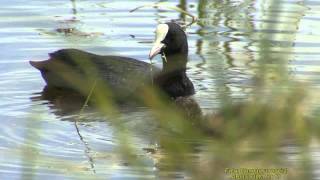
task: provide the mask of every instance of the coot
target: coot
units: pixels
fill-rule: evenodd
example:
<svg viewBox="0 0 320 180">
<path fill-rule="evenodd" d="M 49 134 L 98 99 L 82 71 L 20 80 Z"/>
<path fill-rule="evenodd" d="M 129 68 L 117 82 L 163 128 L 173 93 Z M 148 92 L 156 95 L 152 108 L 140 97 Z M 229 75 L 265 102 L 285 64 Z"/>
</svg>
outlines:
<svg viewBox="0 0 320 180">
<path fill-rule="evenodd" d="M 148 63 L 137 60 L 132 58 L 116 56 L 103 56 L 94 54 L 80 50 L 74 49 L 62 49 L 49 54 L 50 59 L 43 61 L 30 61 L 30 64 L 41 72 L 42 76 L 46 83 L 48 88 L 53 88 L 73 90 L 79 92 L 85 96 L 94 84 L 107 86 L 114 96 L 122 98 L 126 98 L 138 91 L 140 87 L 147 85 L 152 85 L 157 87 L 171 98 L 183 97 L 192 95 L 195 93 L 193 84 L 186 74 L 186 68 L 188 53 L 188 46 L 186 34 L 178 24 L 169 22 L 171 23 L 159 24 L 156 29 L 156 36 L 154 44 L 149 55 L 150 60 L 158 54 L 162 54 L 163 68 L 161 70 Z"/>
</svg>

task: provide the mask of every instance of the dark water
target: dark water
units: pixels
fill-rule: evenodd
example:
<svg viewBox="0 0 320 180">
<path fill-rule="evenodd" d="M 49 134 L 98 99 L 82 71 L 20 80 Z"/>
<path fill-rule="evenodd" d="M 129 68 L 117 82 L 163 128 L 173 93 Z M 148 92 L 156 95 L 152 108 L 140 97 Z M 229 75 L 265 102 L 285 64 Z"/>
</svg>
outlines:
<svg viewBox="0 0 320 180">
<path fill-rule="evenodd" d="M 115 1 L 85 0 L 79 1 L 57 0 L 46 1 L 40 0 L 11 0 L 2 4 L 0 8 L 0 119 L 2 124 L 0 128 L 0 179 L 16 179 L 27 177 L 38 179 L 49 177 L 55 179 L 72 177 L 83 178 L 94 174 L 98 177 L 105 178 L 125 179 L 130 178 L 137 179 L 159 177 L 166 177 L 173 173 L 175 177 L 182 177 L 185 175 L 173 172 L 159 172 L 156 166 L 159 157 L 150 154 L 145 149 L 157 149 L 157 142 L 151 131 L 155 128 L 147 108 L 123 109 L 122 123 L 131 134 L 132 143 L 149 166 L 145 168 L 145 174 L 141 174 L 126 164 L 117 154 L 118 141 L 115 137 L 118 132 L 108 117 L 101 117 L 88 109 L 86 115 L 91 121 L 74 124 L 74 114 L 68 109 L 63 109 L 59 103 L 39 99 L 44 83 L 39 73 L 29 65 L 28 60 L 43 60 L 48 58 L 48 53 L 61 48 L 77 48 L 100 54 L 111 54 L 127 56 L 148 62 L 147 56 L 154 36 L 153 32 L 157 23 L 173 19 L 184 20 L 186 16 L 175 11 L 151 8 L 142 9 L 133 13 L 128 13 L 131 9 L 155 1 Z M 316 92 L 320 84 L 320 2 L 296 0 L 274 2 L 266 0 L 256 1 L 224 0 L 218 1 L 200 0 L 168 1 L 171 6 L 179 6 L 199 17 L 200 21 L 187 30 L 189 43 L 190 57 L 188 74 L 194 83 L 197 93 L 195 97 L 204 111 L 210 111 L 220 104 L 219 93 L 222 87 L 235 99 L 246 98 L 252 88 L 251 78 L 255 71 L 261 48 L 258 41 L 262 38 L 267 38 L 272 50 L 270 57 L 279 54 L 286 56 L 289 76 L 304 83 L 310 87 L 311 92 Z M 320 158 L 316 147 L 311 147 L 315 178 L 319 179 Z M 289 147 L 284 149 L 289 161 L 295 162 L 296 151 Z M 73 28 L 73 33 L 63 33 L 65 28 Z M 315 106 L 319 105 L 315 98 L 309 103 Z M 157 65 L 162 65 L 157 60 Z"/>
</svg>

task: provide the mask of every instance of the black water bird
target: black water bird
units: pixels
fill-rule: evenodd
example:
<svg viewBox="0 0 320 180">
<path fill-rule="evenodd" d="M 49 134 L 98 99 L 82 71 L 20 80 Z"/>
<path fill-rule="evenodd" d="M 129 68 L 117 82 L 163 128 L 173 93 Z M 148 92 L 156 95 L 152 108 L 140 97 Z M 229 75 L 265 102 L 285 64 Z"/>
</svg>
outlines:
<svg viewBox="0 0 320 180">
<path fill-rule="evenodd" d="M 74 49 L 62 49 L 49 54 L 50 58 L 44 61 L 30 61 L 31 65 L 39 70 L 47 85 L 47 89 L 54 88 L 76 91 L 86 96 L 90 90 L 92 86 L 97 85 L 105 84 L 115 97 L 128 98 L 138 91 L 146 85 L 152 85 L 158 88 L 171 98 L 186 97 L 194 94 L 195 92 L 193 84 L 187 76 L 186 71 L 186 67 L 188 55 L 188 44 L 186 34 L 178 24 L 174 23 L 166 23 L 157 25 L 155 42 L 150 52 L 149 57 L 151 59 L 160 53 L 162 56 L 163 66 L 162 70 L 148 63 L 137 60 L 132 58 L 116 56 L 103 56 L 94 54 L 80 50 Z"/>
</svg>

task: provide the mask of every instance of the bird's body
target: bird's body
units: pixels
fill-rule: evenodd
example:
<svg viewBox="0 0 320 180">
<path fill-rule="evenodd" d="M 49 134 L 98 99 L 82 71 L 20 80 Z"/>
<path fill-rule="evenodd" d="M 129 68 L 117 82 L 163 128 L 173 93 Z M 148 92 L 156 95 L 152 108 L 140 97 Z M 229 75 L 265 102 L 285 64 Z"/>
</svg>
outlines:
<svg viewBox="0 0 320 180">
<path fill-rule="evenodd" d="M 45 61 L 36 62 L 32 61 L 31 64 L 35 67 L 40 70 L 43 78 L 46 82 L 48 88 L 55 88 L 77 90 L 80 88 L 86 88 L 83 94 L 87 94 L 87 92 L 96 80 L 106 83 L 105 86 L 117 96 L 124 97 L 133 93 L 139 87 L 152 83 L 152 78 L 161 70 L 148 63 L 131 58 L 118 56 L 102 56 L 75 49 L 62 49 L 50 54 L 50 59 Z"/>
</svg>

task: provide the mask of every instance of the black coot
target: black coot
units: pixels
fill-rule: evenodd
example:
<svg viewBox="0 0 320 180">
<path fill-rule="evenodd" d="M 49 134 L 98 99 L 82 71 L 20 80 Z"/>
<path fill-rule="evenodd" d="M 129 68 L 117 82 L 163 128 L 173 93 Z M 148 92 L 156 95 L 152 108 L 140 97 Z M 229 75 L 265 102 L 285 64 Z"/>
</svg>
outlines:
<svg viewBox="0 0 320 180">
<path fill-rule="evenodd" d="M 82 93 L 83 95 L 87 95 L 93 84 L 100 85 L 104 84 L 110 89 L 113 95 L 122 98 L 126 98 L 139 91 L 139 87 L 152 84 L 172 98 L 189 96 L 195 93 L 194 88 L 192 83 L 186 74 L 186 67 L 188 52 L 188 47 L 187 38 L 185 33 L 178 24 L 174 23 L 158 24 L 156 31 L 156 39 L 148 57 L 151 59 L 158 54 L 162 54 L 163 66 L 162 70 L 155 67 L 150 64 L 132 58 L 116 56 L 102 56 L 75 49 L 62 49 L 49 54 L 50 58 L 47 60 L 38 62 L 30 61 L 31 65 L 40 70 L 43 78 L 46 82 L 48 88 L 68 89 Z"/>
</svg>

